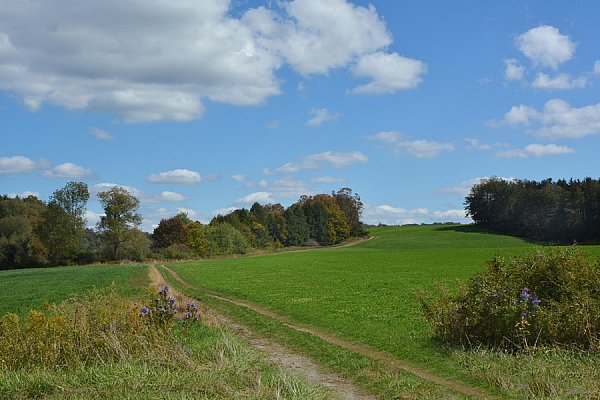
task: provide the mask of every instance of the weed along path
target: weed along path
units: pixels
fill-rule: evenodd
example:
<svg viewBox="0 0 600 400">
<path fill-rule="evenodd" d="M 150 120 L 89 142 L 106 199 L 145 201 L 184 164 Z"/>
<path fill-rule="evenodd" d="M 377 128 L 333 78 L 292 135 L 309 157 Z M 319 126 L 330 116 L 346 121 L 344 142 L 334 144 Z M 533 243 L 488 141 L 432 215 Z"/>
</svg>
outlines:
<svg viewBox="0 0 600 400">
<path fill-rule="evenodd" d="M 375 400 L 374 397 L 364 394 L 346 379 L 335 374 L 330 373 L 307 357 L 295 353 L 283 346 L 267 338 L 261 337 L 245 326 L 237 323 L 201 304 L 199 312 L 203 321 L 211 326 L 218 326 L 231 328 L 253 346 L 263 353 L 268 361 L 280 367 L 285 371 L 289 371 L 296 375 L 301 377 L 314 384 L 328 388 L 336 398 L 351 400 Z M 161 286 L 167 283 L 155 266 L 151 266 L 149 270 L 152 285 Z M 178 292 L 175 288 L 170 288 L 172 295 L 180 302 L 198 301 Z M 169 270 L 170 274 L 184 286 L 190 287 L 171 271 Z"/>
<path fill-rule="evenodd" d="M 407 372 L 447 389 L 449 393 L 453 392 L 479 399 L 498 399 L 494 396 L 479 388 L 435 374 L 428 370 L 397 358 L 385 352 L 376 350 L 365 345 L 344 340 L 310 325 L 290 321 L 288 317 L 278 314 L 258 305 L 243 300 L 225 296 L 207 289 L 193 285 L 183 279 L 171 269 L 165 266 L 160 266 L 170 274 L 172 278 L 184 287 L 197 291 L 210 298 L 248 309 L 261 315 L 277 321 L 289 328 L 296 331 L 305 333 L 315 336 L 328 343 L 356 353 L 373 360 L 379 361 L 385 364 L 390 370 Z M 265 351 L 273 356 L 273 361 L 277 362 L 277 353 L 283 351 L 284 357 L 291 361 L 285 354 L 292 354 L 284 348 L 266 339 L 259 339 L 255 337 L 253 340 L 256 347 L 260 347 L 264 342 Z M 341 397 L 350 399 L 359 398 L 369 398 L 364 396 L 354 397 L 350 394 L 355 392 L 344 393 L 336 391 Z M 308 360 L 316 371 L 320 369 L 311 361 L 301 356 L 294 355 L 301 364 Z M 318 376 L 321 373 L 312 371 Z M 329 376 L 326 380 L 330 380 L 333 376 Z M 232 325 L 231 321 L 225 322 Z M 345 382 L 342 386 L 349 385 Z M 282 362 L 277 364 L 286 364 Z"/>
</svg>

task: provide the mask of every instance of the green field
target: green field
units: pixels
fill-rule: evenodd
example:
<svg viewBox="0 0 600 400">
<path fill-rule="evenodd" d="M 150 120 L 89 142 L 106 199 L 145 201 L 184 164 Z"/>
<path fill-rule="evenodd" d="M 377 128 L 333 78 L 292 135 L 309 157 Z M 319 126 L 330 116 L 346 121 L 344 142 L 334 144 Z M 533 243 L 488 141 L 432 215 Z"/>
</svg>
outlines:
<svg viewBox="0 0 600 400">
<path fill-rule="evenodd" d="M 496 255 L 520 255 L 540 246 L 522 239 L 481 231 L 472 226 L 409 226 L 376 228 L 368 232 L 376 238 L 348 247 L 330 248 L 248 257 L 204 260 L 167 265 L 188 283 L 227 296 L 252 302 L 288 318 L 293 322 L 309 325 L 342 339 L 379 350 L 433 372 L 504 397 L 531 398 L 591 398 L 600 391 L 600 357 L 552 350 L 529 354 L 511 355 L 477 349 L 451 349 L 436 342 L 422 316 L 415 294 L 418 289 L 435 291 L 435 282 L 454 284 L 456 279 L 464 280 L 485 269 L 485 261 Z M 255 351 L 226 330 L 202 327 L 194 331 L 188 367 L 133 360 L 129 363 L 80 368 L 72 371 L 43 369 L 0 372 L 0 398 L 42 397 L 57 398 L 125 397 L 130 398 L 147 398 L 157 391 L 171 393 L 173 398 L 184 398 L 189 395 L 211 398 L 249 397 L 270 398 L 283 387 L 290 398 L 328 398 L 327 392 L 283 374 L 265 363 Z M 172 285 L 250 327 L 260 335 L 273 338 L 296 352 L 305 354 L 380 398 L 464 398 L 460 394 L 402 371 L 391 371 L 385 364 L 326 342 L 310 334 L 294 331 L 280 322 L 239 306 L 222 302 L 179 284 L 161 269 Z M 68 267 L 0 271 L 0 313 L 11 311 L 23 316 L 46 301 L 59 303 L 74 293 L 81 293 L 94 286 L 101 287 L 114 283 L 121 294 L 129 298 L 140 298 L 149 282 L 147 265 Z M 600 246 L 585 246 L 583 250 L 594 256 L 600 255 Z M 222 367 L 222 375 L 211 372 Z M 245 371 L 241 383 L 238 371 Z"/>
<path fill-rule="evenodd" d="M 0 271 L 0 315 L 10 311 L 23 317 L 31 308 L 39 308 L 44 302 L 58 303 L 66 299 L 73 293 L 82 293 L 94 286 L 98 288 L 110 285 L 114 282 L 119 292 L 125 296 L 140 295 L 150 282 L 148 276 L 148 267 L 141 265 L 130 265 L 126 267 L 119 265 L 104 265 L 100 266 L 79 266 L 50 268 L 46 269 L 42 268 Z"/>
<path fill-rule="evenodd" d="M 154 359 L 166 349 L 148 349 L 151 357 L 145 358 L 126 357 L 126 361 L 82 365 L 62 366 L 52 365 L 12 369 L 6 369 L 0 362 L 0 399 L 27 399 L 31 398 L 58 399 L 177 399 L 202 398 L 211 399 L 254 398 L 325 399 L 330 397 L 327 389 L 309 383 L 266 362 L 257 350 L 236 336 L 232 330 L 196 324 L 190 331 L 185 347 L 187 355 L 173 359 Z M 0 271 L 0 316 L 7 312 L 12 312 L 24 317 L 31 308 L 38 309 L 46 301 L 57 304 L 70 297 L 74 293 L 83 294 L 93 287 L 102 288 L 114 283 L 117 293 L 127 299 L 142 299 L 150 282 L 147 265 L 128 264 L 127 265 L 70 267 Z"/>
<path fill-rule="evenodd" d="M 422 319 L 415 293 L 417 289 L 435 290 L 435 282 L 453 282 L 457 279 L 465 279 L 485 269 L 485 261 L 496 255 L 520 255 L 538 245 L 521 239 L 480 231 L 471 226 L 419 226 L 395 228 L 376 228 L 369 231 L 375 239 L 350 247 L 326 249 L 246 258 L 211 260 L 170 265 L 184 280 L 203 288 L 258 304 L 298 322 L 315 326 L 347 340 L 358 342 L 419 364 L 437 373 L 482 386 L 495 386 L 518 387 L 528 374 L 519 375 L 517 358 L 501 360 L 494 356 L 453 351 L 433 341 L 428 327 Z M 507 374 L 515 376 L 506 383 L 493 382 L 494 364 L 501 368 L 517 368 Z M 541 362 L 551 370 L 554 360 L 558 369 L 564 368 L 562 359 L 540 361 L 534 358 L 530 364 Z M 598 255 L 598 247 L 586 247 L 587 251 Z M 580 375 L 574 373 L 573 380 L 579 379 Z"/>
<path fill-rule="evenodd" d="M 519 254 L 532 246 L 521 239 L 462 230 L 461 226 L 455 228 L 429 226 L 425 227 L 381 228 L 371 230 L 376 239 L 350 247 L 240 259 L 212 260 L 171 266 L 183 279 L 209 289 L 260 304 L 296 320 L 329 330 L 344 338 L 363 342 L 401 357 L 425 363 L 443 363 L 443 358 L 431 343 L 429 333 L 423 321 L 419 320 L 421 314 L 414 295 L 418 288 L 434 289 L 434 281 L 451 281 L 457 278 L 465 279 L 484 268 L 484 261 L 499 253 Z"/>
</svg>

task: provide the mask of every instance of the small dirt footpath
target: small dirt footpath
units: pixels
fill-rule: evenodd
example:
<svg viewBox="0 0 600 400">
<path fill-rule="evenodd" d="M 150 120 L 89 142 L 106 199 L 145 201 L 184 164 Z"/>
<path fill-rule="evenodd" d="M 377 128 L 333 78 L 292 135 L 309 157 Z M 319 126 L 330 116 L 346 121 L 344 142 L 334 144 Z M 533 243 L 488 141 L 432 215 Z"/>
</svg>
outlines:
<svg viewBox="0 0 600 400">
<path fill-rule="evenodd" d="M 374 397 L 364 394 L 350 382 L 342 377 L 325 370 L 322 366 L 316 364 L 309 358 L 295 353 L 283 346 L 267 338 L 261 337 L 244 325 L 239 324 L 201 304 L 199 308 L 199 313 L 203 322 L 211 326 L 228 327 L 233 329 L 242 337 L 254 347 L 261 351 L 269 362 L 279 366 L 284 370 L 289 371 L 304 378 L 311 383 L 329 388 L 336 398 L 351 400 L 375 400 Z M 150 277 L 154 286 L 162 286 L 166 283 L 163 277 L 155 266 L 150 266 Z M 177 299 L 178 303 L 185 304 L 192 301 L 198 304 L 198 301 L 170 288 L 171 295 Z M 173 277 L 187 287 L 192 287 L 186 284 L 170 270 L 168 271 Z"/>
<path fill-rule="evenodd" d="M 479 399 L 499 399 L 492 395 L 479 388 L 469 386 L 461 382 L 442 377 L 427 370 L 397 358 L 387 353 L 373 349 L 365 345 L 347 341 L 309 325 L 290 321 L 287 317 L 273 312 L 260 306 L 246 301 L 225 296 L 191 284 L 185 281 L 172 270 L 167 267 L 162 267 L 177 281 L 185 287 L 198 291 L 212 298 L 252 310 L 262 315 L 281 322 L 289 328 L 316 336 L 327 342 L 357 353 L 369 358 L 383 362 L 393 370 L 401 370 L 409 372 L 421 378 L 445 387 L 453 391 Z M 284 347 L 272 342 L 273 347 L 265 352 L 275 355 Z M 372 398 L 363 396 L 353 397 L 339 393 L 340 397 L 348 399 L 355 399 Z M 258 339 L 254 336 L 257 345 L 261 341 L 270 341 L 266 339 Z M 227 321 L 227 325 L 240 326 L 231 321 Z M 310 368 L 319 368 L 311 361 L 306 359 L 314 366 Z M 348 382 L 346 388 L 353 387 Z M 325 380 L 330 379 L 334 376 L 330 375 Z M 284 350 L 291 354 L 290 350 Z M 297 357 L 306 358 L 301 356 L 295 355 Z M 334 377 L 333 382 L 337 381 Z"/>
</svg>

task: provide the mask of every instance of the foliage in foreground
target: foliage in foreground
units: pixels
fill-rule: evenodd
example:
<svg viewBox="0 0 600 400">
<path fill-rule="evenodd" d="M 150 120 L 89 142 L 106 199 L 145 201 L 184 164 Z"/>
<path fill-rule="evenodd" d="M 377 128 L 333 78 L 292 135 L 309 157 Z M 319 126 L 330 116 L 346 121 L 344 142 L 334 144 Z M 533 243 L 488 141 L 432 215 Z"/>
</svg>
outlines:
<svg viewBox="0 0 600 400">
<path fill-rule="evenodd" d="M 580 349 L 596 352 L 600 345 L 600 267 L 575 247 L 564 249 L 554 249 L 533 252 L 526 256 L 507 259 L 497 257 L 487 263 L 488 270 L 473 277 L 466 285 L 462 285 L 456 295 L 447 288 L 441 287 L 437 298 L 421 292 L 420 299 L 426 318 L 432 326 L 437 337 L 452 345 L 475 346 L 484 346 L 512 351 L 529 349 L 538 345 Z"/>
<path fill-rule="evenodd" d="M 164 288 L 157 294 L 152 294 L 140 305 L 128 303 L 117 295 L 114 286 L 107 289 L 95 289 L 82 296 L 74 296 L 59 306 L 47 306 L 44 311 L 31 310 L 23 322 L 16 314 L 8 313 L 0 318 L 0 370 L 11 370 L 41 366 L 48 366 L 58 368 L 69 368 L 81 365 L 102 364 L 144 358 L 161 360 L 181 357 L 185 350 L 175 338 L 175 317 L 178 312 L 173 298 L 168 296 L 168 288 Z M 190 323 L 196 320 L 195 306 L 189 304 L 181 323 L 187 331 Z"/>
<path fill-rule="evenodd" d="M 196 322 L 197 307 L 192 303 L 178 306 L 169 295 L 168 286 L 159 292 L 151 291 L 147 299 L 136 305 L 128 303 L 116 295 L 114 290 L 95 290 L 84 296 L 75 297 L 59 306 L 31 312 L 25 321 L 20 321 L 16 315 L 8 313 L 3 316 L 0 325 L 0 399 L 40 398 L 59 399 L 126 398 L 130 399 L 165 398 L 212 398 L 217 399 L 252 398 L 324 399 L 329 395 L 324 389 L 313 386 L 264 363 L 257 352 L 229 331 L 205 326 Z"/>
</svg>

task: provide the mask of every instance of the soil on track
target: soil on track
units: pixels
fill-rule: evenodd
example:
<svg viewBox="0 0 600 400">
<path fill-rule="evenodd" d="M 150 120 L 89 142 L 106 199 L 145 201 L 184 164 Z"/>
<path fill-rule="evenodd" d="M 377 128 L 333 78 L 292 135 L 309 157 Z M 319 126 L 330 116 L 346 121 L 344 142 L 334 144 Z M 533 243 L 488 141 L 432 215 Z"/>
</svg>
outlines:
<svg viewBox="0 0 600 400">
<path fill-rule="evenodd" d="M 375 400 L 374 397 L 364 394 L 346 379 L 330 372 L 315 363 L 309 358 L 295 353 L 283 346 L 267 338 L 261 337 L 256 334 L 247 327 L 231 320 L 201 304 L 199 308 L 199 313 L 202 320 L 206 325 L 232 328 L 236 333 L 261 352 L 269 362 L 279 366 L 286 371 L 290 371 L 296 375 L 304 378 L 311 383 L 329 388 L 335 398 L 351 400 Z M 156 267 L 150 265 L 150 277 L 153 285 L 161 287 L 167 283 Z M 176 298 L 178 304 L 186 304 L 190 302 L 199 302 L 171 288 L 169 293 Z M 179 278 L 174 275 L 174 278 L 181 282 Z"/>
<path fill-rule="evenodd" d="M 187 282 L 177 275 L 174 271 L 164 265 L 163 267 L 171 276 L 185 287 L 198 291 L 209 297 L 249 309 L 262 315 L 278 321 L 282 323 L 289 328 L 316 336 L 327 342 L 362 355 L 369 358 L 383 362 L 393 370 L 402 370 L 413 374 L 421 378 L 442 386 L 452 391 L 464 394 L 479 399 L 499 399 L 499 397 L 491 395 L 482 389 L 470 386 L 461 382 L 449 379 L 433 373 L 421 367 L 414 365 L 409 362 L 399 359 L 387 353 L 373 349 L 365 345 L 351 342 L 337 337 L 327 332 L 318 329 L 310 325 L 291 321 L 286 316 L 280 315 L 258 305 L 239 299 L 224 296 L 201 287 L 195 286 Z"/>
</svg>

